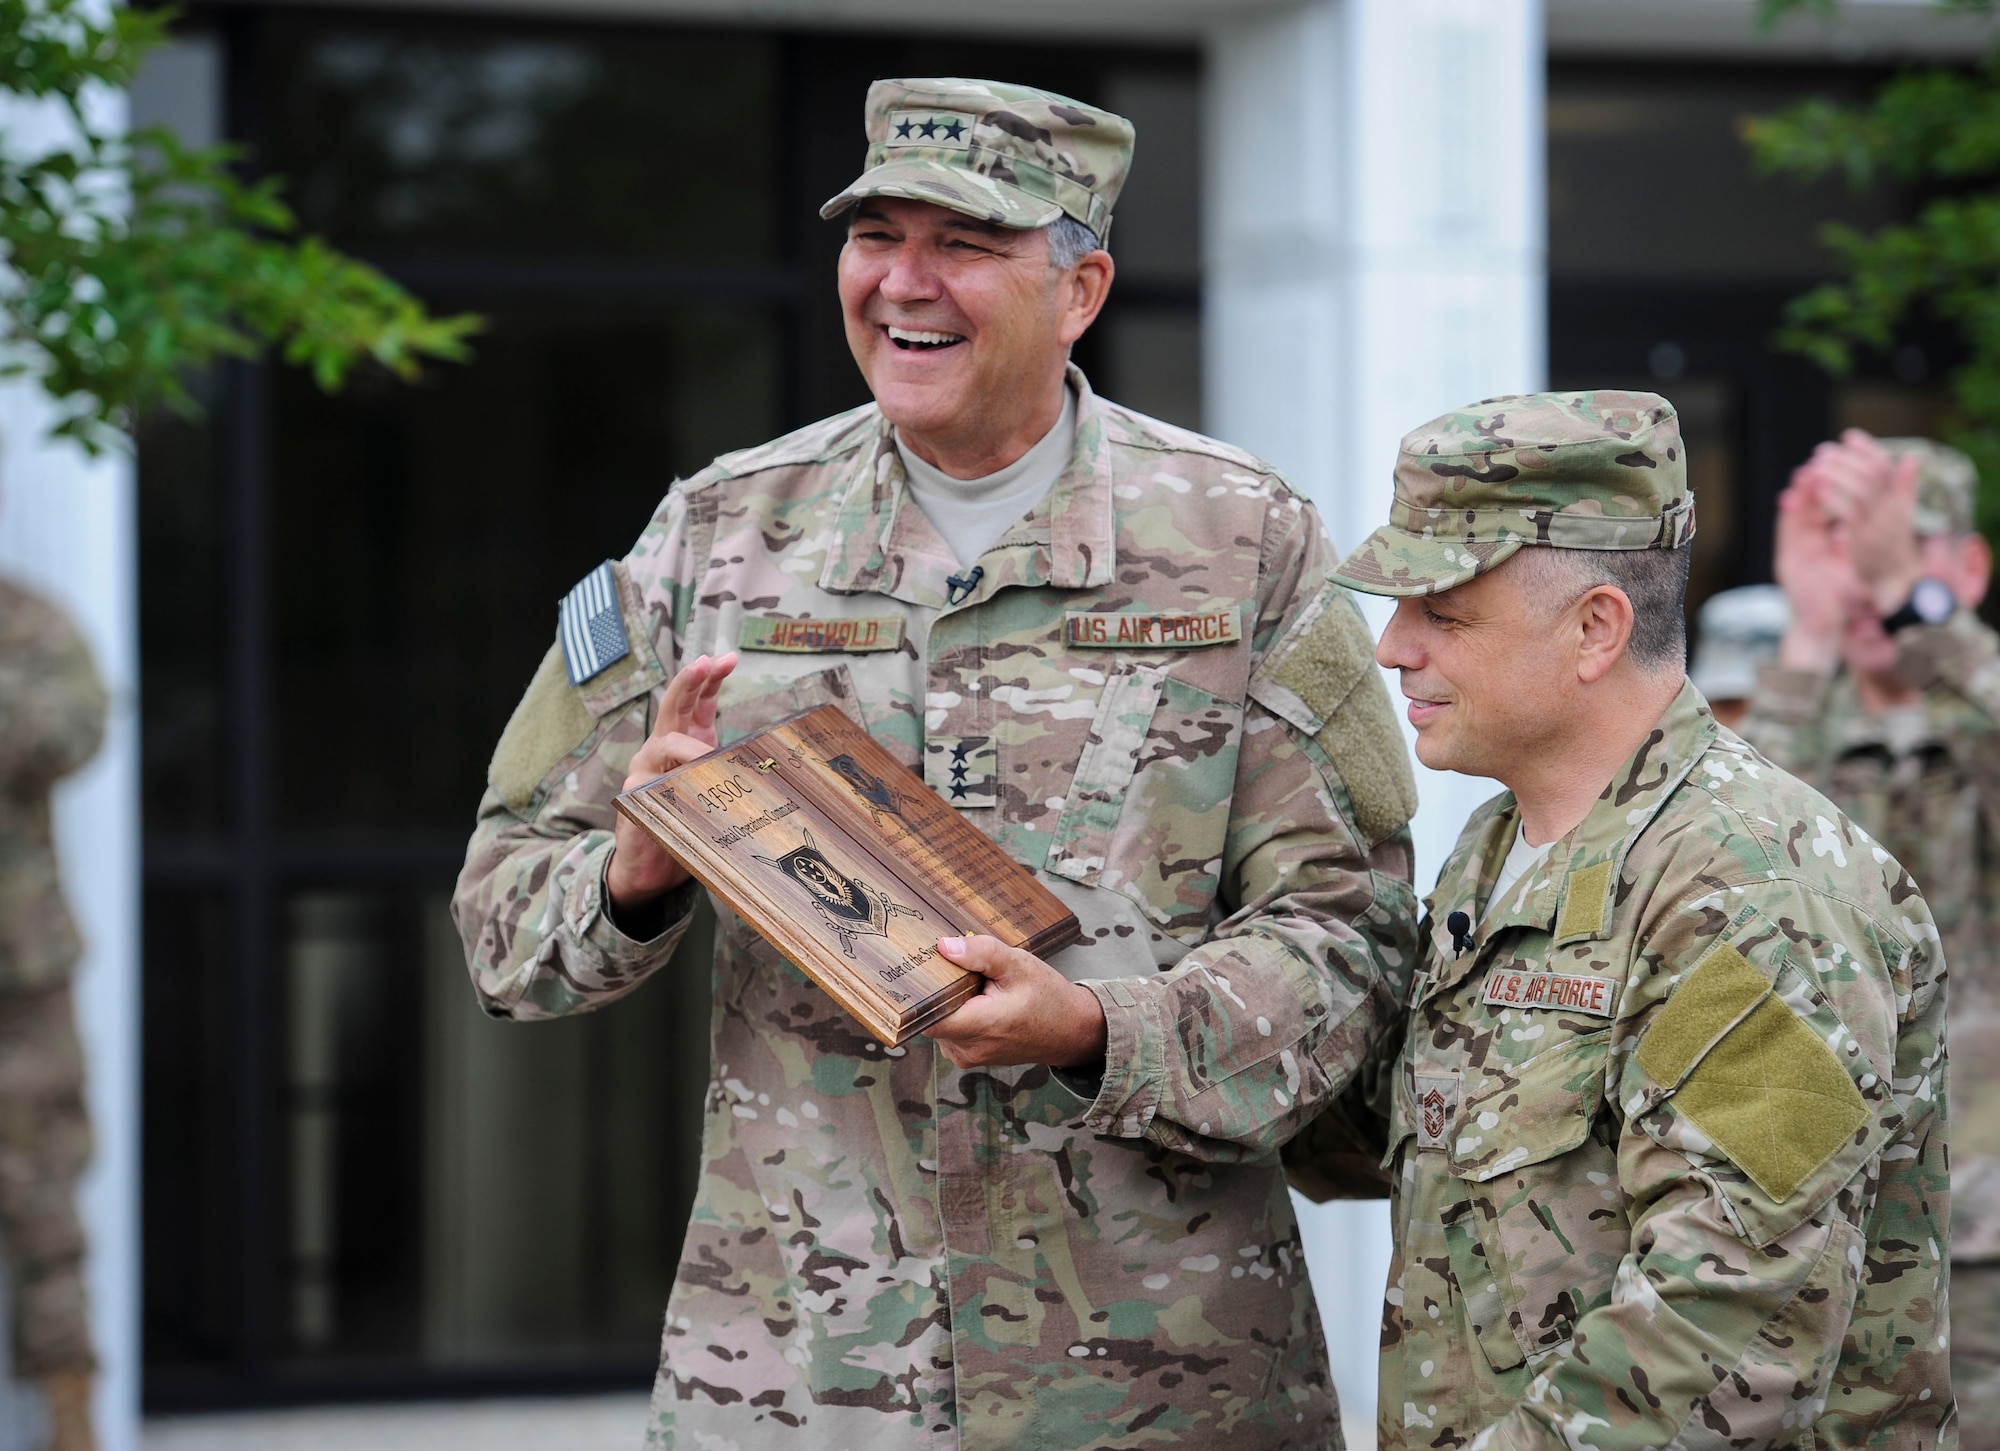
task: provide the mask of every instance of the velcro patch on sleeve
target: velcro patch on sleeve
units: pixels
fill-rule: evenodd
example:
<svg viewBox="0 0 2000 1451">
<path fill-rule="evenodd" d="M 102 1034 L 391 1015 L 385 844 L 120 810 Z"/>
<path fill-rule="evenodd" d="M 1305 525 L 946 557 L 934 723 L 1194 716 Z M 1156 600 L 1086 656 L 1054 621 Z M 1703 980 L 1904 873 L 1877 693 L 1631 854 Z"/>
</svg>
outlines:
<svg viewBox="0 0 2000 1451">
<path fill-rule="evenodd" d="M 1716 948 L 1675 992 L 1641 1039 L 1637 1055 L 1640 1068 L 1663 1085 L 1680 1084 L 1671 1104 L 1776 1203 L 1783 1203 L 1849 1142 L 1871 1113 L 1852 1077 L 1823 1040 L 1772 989 L 1772 983 L 1733 947 Z"/>
<path fill-rule="evenodd" d="M 1638 1064 L 1655 1082 L 1667 1088 L 1677 1086 L 1703 1054 L 1772 990 L 1772 983 L 1735 948 L 1725 943 L 1714 949 L 1675 990 L 1644 1032 L 1637 1053 Z"/>
<path fill-rule="evenodd" d="M 898 650 L 904 640 L 904 621 L 900 616 L 845 618 L 794 618 L 778 616 L 752 616 L 743 620 L 737 646 L 744 651 L 795 653 L 865 653 Z"/>
<path fill-rule="evenodd" d="M 1240 642 L 1242 638 L 1238 607 L 1231 607 L 1185 612 L 1067 611 L 1065 617 L 1065 642 L 1073 648 L 1161 650 L 1194 648 Z"/>
<path fill-rule="evenodd" d="M 563 647 L 555 646 L 548 651 L 502 734 L 489 767 L 489 783 L 506 806 L 517 814 L 525 813 L 542 781 L 556 764 L 589 736 L 597 721 L 568 680 Z"/>
<path fill-rule="evenodd" d="M 1374 643 L 1365 621 L 1340 586 L 1329 583 L 1273 648 L 1250 685 L 1250 695 L 1313 738 L 1347 789 L 1359 834 L 1371 847 L 1406 825 L 1416 810 L 1417 792 L 1409 754 L 1374 655 Z"/>
<path fill-rule="evenodd" d="M 1784 1202 L 1844 1145 L 1871 1113 L 1858 1088 L 1831 1051 L 1778 997 L 1767 998 L 1703 1058 L 1672 1102 L 1775 1202 Z"/>
</svg>

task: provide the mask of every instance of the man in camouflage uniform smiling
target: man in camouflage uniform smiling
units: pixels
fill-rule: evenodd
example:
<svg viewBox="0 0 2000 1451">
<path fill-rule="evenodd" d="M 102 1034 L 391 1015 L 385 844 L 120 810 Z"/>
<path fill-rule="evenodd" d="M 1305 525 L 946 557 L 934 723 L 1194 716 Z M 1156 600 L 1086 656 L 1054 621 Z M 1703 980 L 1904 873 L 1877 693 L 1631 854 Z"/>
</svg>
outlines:
<svg viewBox="0 0 2000 1451">
<path fill-rule="evenodd" d="M 783 716 L 829 701 L 848 711 L 1076 910 L 1085 937 L 1046 962 L 983 937 L 944 940 L 940 950 L 988 978 L 980 994 L 904 1048 L 885 1050 L 778 954 L 725 912 L 719 930 L 703 1172 L 667 1317 L 651 1443 L 690 1448 L 1088 1448 L 1182 1443 L 1305 1448 L 1338 1444 L 1338 1411 L 1277 1149 L 1350 1080 L 1395 1016 L 1415 956 L 1408 763 L 1359 613 L 1326 576 L 1336 561 L 1313 509 L 1257 458 L 1100 400 L 1066 356 L 1101 307 L 1114 267 L 1102 244 L 1131 156 L 1130 124 L 1100 110 L 1019 86 L 938 80 L 877 82 L 867 101 L 868 170 L 825 210 L 848 226 L 838 279 L 850 344 L 877 403 L 719 461 L 672 489 L 630 555 L 593 572 L 563 604 L 560 635 L 500 743 L 455 905 L 478 992 L 493 1014 L 527 1020 L 602 1007 L 666 964 L 686 928 L 695 890 L 683 865 L 613 815 L 616 792 Z"/>
<path fill-rule="evenodd" d="M 1390 519 L 1334 575 L 1354 588 L 1398 598 L 1377 659 L 1400 672 L 1426 765 L 1496 778 L 1509 788 L 1472 816 L 1429 901 L 1402 1049 L 1379 1082 L 1396 1244 L 1383 1336 L 1379 1437 L 1383 1448 L 1934 1446 L 1957 1438 L 1947 1359 L 1944 967 L 1933 919 L 1903 866 L 1830 803 L 1720 728 L 1683 672 L 1682 599 L 1693 520 L 1675 412 L 1657 395 L 1601 392 L 1494 399 L 1429 422 L 1403 440 Z M 1352 1113 L 1296 1139 L 1302 1185 L 1334 1190 L 1355 1161 L 1340 1140 Z"/>
</svg>

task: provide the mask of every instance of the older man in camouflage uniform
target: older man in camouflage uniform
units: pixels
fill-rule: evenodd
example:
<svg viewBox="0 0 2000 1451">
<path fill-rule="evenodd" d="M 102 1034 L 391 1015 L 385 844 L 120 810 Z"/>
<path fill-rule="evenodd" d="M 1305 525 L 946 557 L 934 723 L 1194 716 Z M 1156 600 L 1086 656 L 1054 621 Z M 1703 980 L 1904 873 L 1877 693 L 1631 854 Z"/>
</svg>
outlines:
<svg viewBox="0 0 2000 1451">
<path fill-rule="evenodd" d="M 1776 570 L 1792 609 L 1779 660 L 1762 670 L 1743 734 L 1771 758 L 1823 790 L 1912 871 L 1936 915 L 1950 975 L 1953 1379 L 1964 1416 L 1963 1444 L 1984 1451 L 2000 1447 L 2000 943 L 2000 639 L 1975 614 L 1991 575 L 1991 551 L 1973 526 L 1974 467 L 1962 453 L 1922 439 L 1875 439 L 1857 430 L 1818 448 L 1781 499 Z"/>
<path fill-rule="evenodd" d="M 1352 588 L 1399 597 L 1377 658 L 1400 673 L 1425 764 L 1498 779 L 1510 788 L 1473 814 L 1429 901 L 1402 1052 L 1382 1080 L 1396 1247 L 1384 1324 L 1379 1434 L 1382 1447 L 1582 1448 L 1936 1445 L 1953 1434 L 1946 1326 L 1943 968 L 1932 918 L 1904 868 L 1835 807 L 1719 726 L 1683 673 L 1682 599 L 1693 520 L 1675 411 L 1657 395 L 1603 392 L 1494 399 L 1425 424 L 1402 442 L 1390 522 L 1335 573 Z M 1353 1158 L 1336 1155 L 1314 1168 L 1336 1176 Z"/>
<path fill-rule="evenodd" d="M 700 1185 L 668 1314 L 650 1434 L 659 1447 L 938 1448 L 1338 1444 L 1338 1414 L 1278 1147 L 1353 1075 L 1393 1017 L 1414 955 L 1409 766 L 1357 611 L 1325 577 L 1336 561 L 1313 509 L 1257 458 L 1102 401 L 1066 359 L 1112 280 L 1102 241 L 1131 156 L 1130 125 L 1104 111 L 1020 86 L 946 80 L 877 82 L 867 101 L 868 171 L 825 210 L 849 225 L 838 278 L 851 346 L 877 402 L 714 464 L 673 489 L 629 556 L 592 575 L 563 607 L 564 630 L 502 739 L 455 905 L 478 990 L 493 1014 L 531 1019 L 602 1007 L 668 961 L 693 903 L 686 868 L 613 816 L 614 793 L 726 740 L 827 701 L 846 709 L 1076 910 L 1084 939 L 1045 962 L 984 937 L 943 940 L 943 951 L 989 978 L 981 994 L 906 1047 L 884 1050 L 776 952 L 725 913 L 714 970 L 713 1065 Z"/>
<path fill-rule="evenodd" d="M 7 1260 L 15 1375 L 41 1383 L 47 1397 L 53 1451 L 88 1451 L 93 1444 L 89 1394 L 95 1362 L 83 1280 L 84 1235 L 74 1202 L 75 1183 L 88 1158 L 90 1133 L 84 1100 L 84 1064 L 74 1022 L 70 978 L 82 950 L 79 935 L 61 894 L 51 825 L 50 788 L 94 755 L 102 738 L 108 701 L 81 635 L 59 608 L 11 582 L 0 578 L 0 1243 Z"/>
</svg>

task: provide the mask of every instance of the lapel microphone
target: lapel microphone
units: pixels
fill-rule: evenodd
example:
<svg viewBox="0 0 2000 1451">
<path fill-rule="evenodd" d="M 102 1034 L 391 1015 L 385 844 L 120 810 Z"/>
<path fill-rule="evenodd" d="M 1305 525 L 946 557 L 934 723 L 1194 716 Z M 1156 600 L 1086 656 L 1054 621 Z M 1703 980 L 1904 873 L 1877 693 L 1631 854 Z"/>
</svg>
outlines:
<svg viewBox="0 0 2000 1451">
<path fill-rule="evenodd" d="M 1461 910 L 1452 912 L 1447 916 L 1446 926 L 1452 937 L 1454 954 L 1461 954 L 1472 945 L 1472 922 L 1467 913 Z"/>
<path fill-rule="evenodd" d="M 946 581 L 948 588 L 948 604 L 955 605 L 968 598 L 983 577 L 984 571 L 983 566 L 976 565 L 964 576 L 948 575 Z"/>
</svg>

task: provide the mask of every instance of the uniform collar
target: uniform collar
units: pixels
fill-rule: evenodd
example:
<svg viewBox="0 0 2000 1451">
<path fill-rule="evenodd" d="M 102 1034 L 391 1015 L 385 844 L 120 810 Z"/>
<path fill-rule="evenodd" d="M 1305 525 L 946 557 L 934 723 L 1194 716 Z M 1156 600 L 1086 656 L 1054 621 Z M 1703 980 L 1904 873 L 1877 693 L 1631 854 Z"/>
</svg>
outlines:
<svg viewBox="0 0 2000 1451">
<path fill-rule="evenodd" d="M 1078 367 L 1069 365 L 1066 380 L 1077 396 L 1076 440 L 1069 464 L 1046 498 L 987 552 L 980 561 L 984 572 L 973 592 L 959 603 L 974 603 L 1012 585 L 1082 589 L 1106 586 L 1115 576 L 1116 515 L 1107 413 Z M 910 494 L 890 424 L 878 414 L 872 440 L 863 446 L 843 490 L 834 523 L 834 537 L 819 584 L 834 593 L 876 592 L 916 605 L 942 609 L 951 599 L 950 577 L 965 577 L 950 549 Z"/>
<path fill-rule="evenodd" d="M 1488 940 L 1503 931 L 1523 926 L 1553 933 L 1553 946 L 1602 937 L 1612 929 L 1614 891 L 1627 853 L 1716 738 L 1717 728 L 1706 701 L 1691 683 L 1686 682 L 1648 737 L 1617 772 L 1582 823 L 1552 846 L 1549 856 L 1514 888 L 1508 901 L 1481 923 L 1479 914 L 1519 826 L 1518 804 L 1510 791 L 1488 804 L 1486 820 L 1470 822 L 1428 903 L 1434 960 L 1442 965 L 1441 986 L 1469 972 Z M 1474 921 L 1474 948 L 1463 955 L 1453 953 L 1448 917 L 1461 910 Z"/>
</svg>

